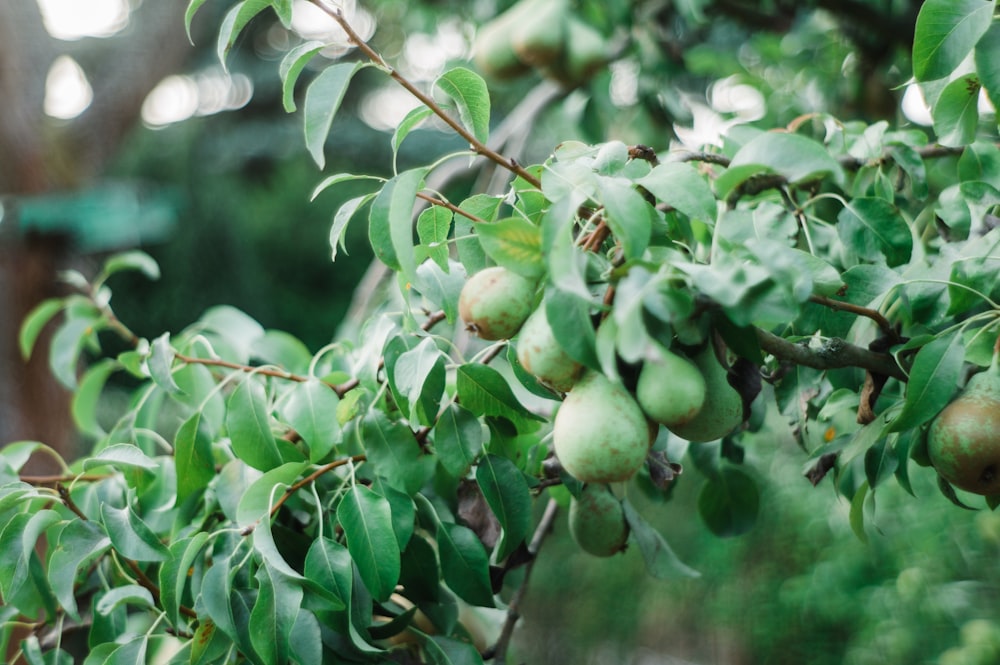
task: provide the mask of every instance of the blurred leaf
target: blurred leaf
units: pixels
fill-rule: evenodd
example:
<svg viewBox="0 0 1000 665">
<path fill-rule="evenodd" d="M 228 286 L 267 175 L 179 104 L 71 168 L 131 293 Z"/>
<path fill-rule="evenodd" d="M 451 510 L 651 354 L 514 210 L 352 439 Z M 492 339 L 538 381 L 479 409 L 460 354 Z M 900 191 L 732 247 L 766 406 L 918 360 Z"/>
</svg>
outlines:
<svg viewBox="0 0 1000 665">
<path fill-rule="evenodd" d="M 322 169 L 325 165 L 324 147 L 334 117 L 338 110 L 353 76 L 363 65 L 360 61 L 331 64 L 319 74 L 309 85 L 306 92 L 304 106 L 304 129 L 306 146 L 315 163 Z"/>
<path fill-rule="evenodd" d="M 431 636 L 423 635 L 422 643 L 430 665 L 480 665 L 485 661 L 473 643 L 440 635 Z"/>
<path fill-rule="evenodd" d="M 151 280 L 158 280 L 161 274 L 159 266 L 155 259 L 145 252 L 137 249 L 112 255 L 105 262 L 99 275 L 95 280 L 95 284 L 99 285 L 104 283 L 109 277 L 117 273 L 127 271 L 138 271 Z"/>
<path fill-rule="evenodd" d="M 956 331 L 949 334 L 936 338 L 918 351 L 911 367 L 903 409 L 890 426 L 890 431 L 897 432 L 916 427 L 930 420 L 947 405 L 956 390 L 964 359 L 964 347 L 962 336 Z"/>
<path fill-rule="evenodd" d="M 627 521 L 630 529 L 630 539 L 636 543 L 643 557 L 648 573 L 658 579 L 668 579 L 678 577 L 700 577 L 700 573 L 681 562 L 660 533 L 650 525 L 640 513 L 632 505 L 626 498 L 622 503 Z"/>
<path fill-rule="evenodd" d="M 62 298 L 51 298 L 41 302 L 31 310 L 24 320 L 19 331 L 19 348 L 23 359 L 27 360 L 31 357 L 34 346 L 42 330 L 49 321 L 64 308 L 66 301 Z"/>
<path fill-rule="evenodd" d="M 916 21 L 912 55 L 914 76 L 920 81 L 930 81 L 943 78 L 952 73 L 973 49 L 980 38 L 991 25 L 995 2 L 978 0 L 927 0 L 922 5 Z"/>
<path fill-rule="evenodd" d="M 484 250 L 495 262 L 525 277 L 533 279 L 540 277 L 544 270 L 544 263 L 541 246 L 541 233 L 539 228 L 530 222 L 520 217 L 510 217 L 495 222 L 475 224 L 475 230 L 481 241 Z"/>
<path fill-rule="evenodd" d="M 699 513 L 709 530 L 719 537 L 731 537 L 741 535 L 752 529 L 756 522 L 759 510 L 760 497 L 756 482 L 742 470 L 731 466 L 725 466 L 704 484 L 699 494 L 698 501 Z"/>
<path fill-rule="evenodd" d="M 195 14 L 198 10 L 207 0 L 190 0 L 185 12 L 184 21 L 186 32 L 189 41 L 193 46 L 194 42 L 191 33 L 191 23 Z"/>
<path fill-rule="evenodd" d="M 270 427 L 270 416 L 266 392 L 262 383 L 253 377 L 245 377 L 237 386 L 227 401 L 227 409 L 225 419 L 226 429 L 229 435 L 234 455 L 252 467 L 262 471 L 266 471 L 278 466 L 283 462 Z"/>
<path fill-rule="evenodd" d="M 58 327 L 52 339 L 49 350 L 49 363 L 51 371 L 63 386 L 72 390 L 76 389 L 79 357 L 87 338 L 93 335 L 100 319 L 96 316 L 83 316 L 70 318 Z"/>
<path fill-rule="evenodd" d="M 842 209 L 838 216 L 837 230 L 842 242 L 864 260 L 877 261 L 883 258 L 891 268 L 910 261 L 912 250 L 912 236 L 908 226 L 895 207 L 887 200 L 876 198 L 860 197 L 852 200 Z"/>
<path fill-rule="evenodd" d="M 529 534 L 532 522 L 531 514 L 532 504 L 528 486 L 523 474 L 510 459 L 491 454 L 487 454 L 480 459 L 476 472 L 476 480 L 488 505 L 496 517 L 503 531 L 496 553 L 497 560 L 503 560 L 523 542 Z"/>
<path fill-rule="evenodd" d="M 343 528 L 349 551 L 358 568 L 365 585 L 377 601 L 386 601 L 394 590 L 400 574 L 399 547 L 393 528 L 391 510 L 388 500 L 368 488 L 355 484 L 343 497 L 337 509 L 337 518 Z"/>
<path fill-rule="evenodd" d="M 461 122 L 465 129 L 484 145 L 489 139 L 490 117 L 490 102 L 489 91 L 484 80 L 478 74 L 464 67 L 457 67 L 447 71 L 436 80 L 436 85 L 450 97 L 456 104 Z"/>
<path fill-rule="evenodd" d="M 416 195 L 423 185 L 423 179 L 427 172 L 427 168 L 416 168 L 397 175 L 386 183 L 372 202 L 369 215 L 369 238 L 376 257 L 389 267 L 401 272 L 407 281 L 411 282 L 415 281 L 416 262 L 413 239 L 413 212 Z"/>
<path fill-rule="evenodd" d="M 289 113 L 296 111 L 296 104 L 294 98 L 294 88 L 300 74 L 312 58 L 324 47 L 324 42 L 312 40 L 298 45 L 287 52 L 280 63 L 279 73 L 282 84 L 282 101 L 285 111 Z"/>
<path fill-rule="evenodd" d="M 170 336 L 168 331 L 154 339 L 151 345 L 151 350 L 147 362 L 151 378 L 161 388 L 169 394 L 177 394 L 180 390 L 173 377 L 172 370 L 175 352 L 170 343 Z"/>
<path fill-rule="evenodd" d="M 883 437 L 879 440 L 865 452 L 864 462 L 866 478 L 870 487 L 874 489 L 886 479 L 892 476 L 896 471 L 899 461 L 889 443 L 887 438 Z"/>
<path fill-rule="evenodd" d="M 259 13 L 271 6 L 273 0 L 244 0 L 236 5 L 227 13 L 222 22 L 219 33 L 216 50 L 218 59 L 225 69 L 227 56 L 240 34 L 249 22 Z M 193 15 L 190 5 L 188 12 Z"/>
<path fill-rule="evenodd" d="M 111 374 L 121 368 L 120 364 L 114 359 L 104 359 L 89 367 L 81 379 L 79 385 L 72 398 L 71 408 L 74 424 L 84 434 L 97 438 L 103 437 L 106 433 L 98 421 L 98 408 L 102 392 Z"/>
<path fill-rule="evenodd" d="M 838 184 L 843 182 L 844 176 L 842 168 L 821 143 L 797 134 L 766 132 L 760 134 L 741 147 L 731 161 L 727 170 L 717 179 L 715 184 L 720 198 L 725 198 L 738 186 L 753 176 L 769 172 L 783 177 L 788 183 L 794 184 L 829 176 Z"/>
<path fill-rule="evenodd" d="M 313 463 L 325 458 L 342 439 L 341 427 L 336 415 L 339 399 L 335 391 L 329 386 L 316 379 L 310 379 L 294 386 L 287 395 L 287 401 L 282 410 L 285 418 L 309 447 L 309 458 Z"/>
<path fill-rule="evenodd" d="M 970 74 L 949 83 L 942 91 L 933 109 L 934 129 L 940 144 L 947 146 L 962 146 L 970 144 L 975 140 L 979 122 L 978 102 L 981 87 L 978 76 Z"/>
<path fill-rule="evenodd" d="M 980 38 L 975 47 L 975 59 L 976 69 L 983 86 L 991 100 L 1000 100 L 1000 22 L 993 20 L 989 22 L 988 28 L 984 35 Z"/>
<path fill-rule="evenodd" d="M 101 520 L 106 529 L 113 547 L 124 557 L 142 562 L 148 561 L 157 562 L 167 560 L 169 553 L 156 534 L 129 505 L 119 509 L 106 504 L 101 504 Z"/>
</svg>

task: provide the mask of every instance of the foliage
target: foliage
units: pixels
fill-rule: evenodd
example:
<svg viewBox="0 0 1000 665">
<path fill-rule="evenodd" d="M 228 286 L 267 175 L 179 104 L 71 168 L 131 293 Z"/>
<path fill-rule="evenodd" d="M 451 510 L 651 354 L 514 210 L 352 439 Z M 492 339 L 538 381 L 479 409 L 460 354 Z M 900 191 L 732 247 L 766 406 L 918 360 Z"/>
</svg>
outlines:
<svg viewBox="0 0 1000 665">
<path fill-rule="evenodd" d="M 365 209 L 371 249 L 397 280 L 392 298 L 375 309 L 357 340 L 340 339 L 314 352 L 288 332 L 267 329 L 233 306 L 214 307 L 180 333 L 140 337 L 113 313 L 110 284 L 124 271 L 160 278 L 157 262 L 138 251 L 111 257 L 97 275 L 66 274 L 74 295 L 41 303 L 22 326 L 21 350 L 29 356 L 41 331 L 57 319 L 49 360 L 54 375 L 74 393 L 73 417 L 95 447 L 56 478 L 20 474 L 31 454 L 55 454 L 41 442 L 15 442 L 0 450 L 0 590 L 6 637 L 16 622 L 36 621 L 55 630 L 20 644 L 27 663 L 67 662 L 60 635 L 74 621 L 89 626 L 90 663 L 138 663 L 162 649 L 173 663 L 504 662 L 521 598 L 538 550 L 556 515 L 583 491 L 550 452 L 552 424 L 563 396 L 528 374 L 517 360 L 517 337 L 488 344 L 467 335 L 457 305 L 467 277 L 494 263 L 538 284 L 536 299 L 562 352 L 588 370 L 633 391 L 643 363 L 667 348 L 682 356 L 714 359 L 743 404 L 743 423 L 718 441 L 691 443 L 659 426 L 642 470 L 613 488 L 628 527 L 630 545 L 654 577 L 698 576 L 673 552 L 652 511 L 692 474 L 703 478 L 696 507 L 709 530 L 721 537 L 745 534 L 758 520 L 763 474 L 749 464 L 744 445 L 778 412 L 795 434 L 814 485 L 830 477 L 850 505 L 849 526 L 866 540 L 877 494 L 891 482 L 912 492 L 911 461 L 923 462 L 925 428 L 953 397 L 968 371 L 991 364 L 998 338 L 996 205 L 1000 202 L 1000 163 L 994 113 L 979 110 L 980 90 L 1000 100 L 994 2 L 928 0 L 916 20 L 912 67 L 934 116 L 934 141 L 921 131 L 812 113 L 771 131 L 744 123 L 730 127 L 720 146 L 661 154 L 646 145 L 564 140 L 542 162 L 523 167 L 491 145 L 491 84 L 464 64 L 445 71 L 426 92 L 390 66 L 354 33 L 345 15 L 327 6 L 362 55 L 327 65 L 308 82 L 301 105 L 296 103 L 297 78 L 318 60 L 321 44 L 293 45 L 280 66 L 285 109 L 302 112 L 305 146 L 321 170 L 327 158 L 327 135 L 354 76 L 367 69 L 382 70 L 423 104 L 399 124 L 391 138 L 392 155 L 421 122 L 434 115 L 470 148 L 381 176 L 347 173 L 329 175 L 316 187 L 369 186 L 336 211 L 329 239 L 333 252 Z M 512 174 L 502 194 L 484 189 L 450 202 L 435 179 L 448 165 L 471 157 Z M 222 21 L 217 51 L 223 63 L 245 26 L 269 8 L 287 27 L 292 4 L 284 0 L 243 0 Z M 131 398 L 110 421 L 102 407 L 112 375 L 132 382 Z M 573 88 L 587 80 L 534 57 L 531 66 Z M 507 612 L 486 638 L 471 628 L 497 608 Z M 942 482 L 944 495 L 960 506 L 975 500 Z M 128 350 L 104 354 L 110 335 L 126 342 Z M 933 179 L 935 161 L 948 159 L 956 168 Z M 205 0 L 192 0 L 186 18 L 190 22 Z M 686 3 L 694 22 L 703 3 Z"/>
</svg>

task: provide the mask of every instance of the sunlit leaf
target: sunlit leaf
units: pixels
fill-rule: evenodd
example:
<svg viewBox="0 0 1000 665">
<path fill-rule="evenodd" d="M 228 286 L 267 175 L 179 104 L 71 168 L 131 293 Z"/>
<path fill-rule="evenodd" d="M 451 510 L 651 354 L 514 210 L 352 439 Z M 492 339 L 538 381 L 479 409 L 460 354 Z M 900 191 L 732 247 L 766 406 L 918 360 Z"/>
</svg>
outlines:
<svg viewBox="0 0 1000 665">
<path fill-rule="evenodd" d="M 405 278 L 412 283 L 415 279 L 416 261 L 413 237 L 413 212 L 416 195 L 423 185 L 426 168 L 416 168 L 402 173 L 387 182 L 372 202 L 369 217 L 369 238 L 376 257 L 389 267 L 400 271 Z"/>
<path fill-rule="evenodd" d="M 940 144 L 947 146 L 960 146 L 967 145 L 975 140 L 979 122 L 979 113 L 978 108 L 981 85 L 977 75 L 967 75 L 949 83 L 941 92 L 933 108 L 934 128 Z"/>
<path fill-rule="evenodd" d="M 242 0 L 227 13 L 222 22 L 219 33 L 216 50 L 218 59 L 225 69 L 227 56 L 245 27 L 254 17 L 272 4 L 272 0 Z M 188 12 L 193 14 L 190 7 Z"/>
<path fill-rule="evenodd" d="M 478 74 L 464 67 L 457 67 L 443 73 L 436 81 L 436 85 L 455 102 L 463 127 L 481 143 L 486 143 L 489 137 L 490 119 L 490 102 L 489 91 L 485 82 Z"/>
<path fill-rule="evenodd" d="M 282 101 L 285 111 L 290 113 L 296 111 L 296 104 L 294 98 L 294 88 L 300 74 L 309 62 L 324 46 L 323 42 L 312 40 L 298 45 L 286 53 L 279 66 L 279 73 L 282 83 Z"/>
<path fill-rule="evenodd" d="M 32 309 L 22 323 L 19 332 L 19 347 L 22 357 L 26 360 L 30 358 L 35 344 L 42 330 L 51 319 L 63 309 L 65 302 L 63 298 L 52 298 L 43 301 Z"/>
<path fill-rule="evenodd" d="M 249 376 L 241 381 L 228 399 L 225 421 L 234 454 L 253 468 L 266 471 L 281 464 L 282 459 L 270 427 L 270 417 L 265 389 L 262 383 Z"/>
<path fill-rule="evenodd" d="M 334 118 L 338 110 L 353 76 L 363 65 L 357 61 L 340 63 L 328 66 L 309 84 L 306 92 L 304 106 L 304 129 L 306 146 L 315 163 L 322 169 L 325 165 L 324 147 Z"/>
<path fill-rule="evenodd" d="M 920 81 L 929 81 L 946 77 L 958 66 L 973 49 L 980 38 L 991 25 L 995 2 L 979 0 L 927 0 L 922 5 L 916 21 L 912 54 L 914 75 Z"/>
</svg>

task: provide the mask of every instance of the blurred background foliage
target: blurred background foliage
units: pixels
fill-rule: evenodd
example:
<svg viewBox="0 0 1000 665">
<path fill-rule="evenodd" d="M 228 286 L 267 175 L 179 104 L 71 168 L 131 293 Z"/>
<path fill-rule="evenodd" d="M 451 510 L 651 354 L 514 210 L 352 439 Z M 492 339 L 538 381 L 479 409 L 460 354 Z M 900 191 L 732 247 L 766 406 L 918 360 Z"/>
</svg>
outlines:
<svg viewBox="0 0 1000 665">
<path fill-rule="evenodd" d="M 527 663 L 1000 663 L 999 515 L 961 510 L 941 498 L 926 470 L 913 469 L 916 500 L 894 485 L 880 490 L 866 544 L 850 530 L 847 506 L 826 480 L 814 489 L 803 476 L 806 453 L 797 448 L 780 418 L 775 416 L 747 445 L 747 468 L 765 479 L 761 516 L 751 533 L 735 539 L 718 539 L 697 519 L 698 478 L 681 476 L 665 505 L 644 504 L 644 512 L 665 533 L 683 560 L 703 573 L 699 579 L 662 582 L 647 577 L 637 550 L 604 562 L 579 553 L 561 523 L 540 556 L 524 611 L 516 658 Z M 300 116 L 282 112 L 277 62 L 296 38 L 262 15 L 230 56 L 229 75 L 245 77 L 253 90 L 235 111 L 213 112 L 159 125 L 139 122 L 103 172 L 89 174 L 82 187 L 117 181 L 154 194 L 173 211 L 170 229 L 141 244 L 159 261 L 164 278 L 153 283 L 126 275 L 115 278 L 115 310 L 140 336 L 180 330 L 216 303 L 234 304 L 270 328 L 287 330 L 314 350 L 332 340 L 348 315 L 355 288 L 372 259 L 363 224 L 352 225 L 335 263 L 330 261 L 329 224 L 341 203 L 366 191 L 362 185 L 344 184 L 309 199 L 321 177 L 302 145 Z M 560 140 L 619 140 L 650 145 L 658 151 L 698 148 L 739 123 L 778 128 L 805 114 L 825 113 L 841 120 L 921 127 L 920 103 L 901 110 L 913 22 L 921 2 L 913 0 L 644 0 L 578 0 L 573 11 L 601 32 L 616 60 L 579 88 L 561 91 L 521 132 L 521 163 L 543 160 Z M 476 27 L 513 3 L 484 0 L 375 1 L 363 4 L 375 27 L 371 43 L 405 74 L 426 84 L 447 65 L 468 62 Z M 408 110 L 406 98 L 373 71 L 357 76 L 327 144 L 328 174 L 344 171 L 389 175 L 391 126 Z M 209 2 L 195 20 L 196 45 L 179 76 L 219 76 L 211 28 L 218 25 L 227 2 Z M 433 126 L 410 135 L 400 154 L 400 168 L 456 148 L 453 138 Z M 495 122 L 499 122 L 541 84 L 536 73 L 491 85 Z M 474 174 L 448 183 L 448 194 L 458 199 L 474 185 Z M 97 258 L 77 255 L 77 265 Z M 955 168 L 944 159 L 935 168 Z"/>
</svg>

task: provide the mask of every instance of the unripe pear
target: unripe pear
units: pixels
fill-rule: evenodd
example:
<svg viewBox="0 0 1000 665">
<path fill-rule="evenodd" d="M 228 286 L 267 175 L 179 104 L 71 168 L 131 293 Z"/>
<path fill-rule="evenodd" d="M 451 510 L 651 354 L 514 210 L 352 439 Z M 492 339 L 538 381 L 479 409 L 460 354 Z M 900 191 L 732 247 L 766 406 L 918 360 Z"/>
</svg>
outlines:
<svg viewBox="0 0 1000 665">
<path fill-rule="evenodd" d="M 572 388 L 583 367 L 570 357 L 558 343 L 548 322 L 547 314 L 543 303 L 527 319 L 520 330 L 517 340 L 517 358 L 525 370 L 557 391 L 566 392 Z"/>
<path fill-rule="evenodd" d="M 743 402 L 740 393 L 729 384 L 726 370 L 716 358 L 713 346 L 710 342 L 693 360 L 705 380 L 705 399 L 701 409 L 692 419 L 681 425 L 667 427 L 676 435 L 690 442 L 706 442 L 721 438 L 733 430 L 743 422 Z"/>
<path fill-rule="evenodd" d="M 643 411 L 653 420 L 664 425 L 676 427 L 691 421 L 701 410 L 706 398 L 706 384 L 700 370 L 691 361 L 667 350 L 659 350 L 643 364 L 636 386 L 636 398 Z"/>
<path fill-rule="evenodd" d="M 600 372 L 585 371 L 556 414 L 553 426 L 553 441 L 556 454 L 565 471 L 584 483 L 606 483 L 624 481 L 630 478 L 640 469 L 646 458 L 650 444 L 650 431 L 645 416 L 631 395 L 621 384 L 612 382 Z"/>
<path fill-rule="evenodd" d="M 507 339 L 514 336 L 531 313 L 534 299 L 535 287 L 534 282 L 504 267 L 494 266 L 482 270 L 470 277 L 462 289 L 459 298 L 459 314 L 470 330 L 485 340 Z"/>
<path fill-rule="evenodd" d="M 477 66 L 485 75 L 498 80 L 505 80 L 515 78 L 530 71 L 530 66 L 521 60 L 513 46 L 513 39 L 516 32 L 522 28 L 525 22 L 531 19 L 532 1 L 522 0 L 483 26 L 479 31 L 476 37 L 473 57 Z"/>
<path fill-rule="evenodd" d="M 963 390 L 933 421 L 928 432 L 927 451 L 932 465 L 943 478 L 958 488 L 981 495 L 1000 495 L 1000 367 L 995 356 L 990 368 L 972 377 Z"/>
<path fill-rule="evenodd" d="M 520 23 L 512 38 L 512 46 L 521 61 L 537 68 L 543 67 L 562 57 L 566 44 L 566 28 L 569 9 L 567 0 L 526 0 L 530 7 L 527 17 Z"/>
<path fill-rule="evenodd" d="M 589 554 L 600 557 L 609 557 L 624 550 L 629 533 L 629 528 L 621 501 L 613 495 L 607 485 L 597 484 L 588 484 L 583 486 L 579 496 L 572 499 L 570 504 L 568 521 L 570 534 L 579 547 Z"/>
</svg>

